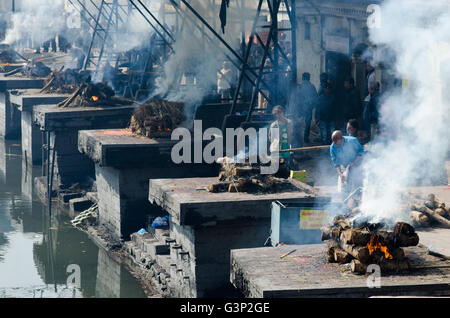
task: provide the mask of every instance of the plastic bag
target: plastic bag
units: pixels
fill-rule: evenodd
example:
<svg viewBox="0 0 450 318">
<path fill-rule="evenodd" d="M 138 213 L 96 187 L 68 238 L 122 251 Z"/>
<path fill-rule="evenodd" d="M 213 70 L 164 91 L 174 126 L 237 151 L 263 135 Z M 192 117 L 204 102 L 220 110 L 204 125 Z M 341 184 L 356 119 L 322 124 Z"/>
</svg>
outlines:
<svg viewBox="0 0 450 318">
<path fill-rule="evenodd" d="M 168 226 L 168 216 L 164 216 L 166 217 L 157 217 L 153 220 L 152 225 L 153 228 L 156 228 Z"/>
</svg>

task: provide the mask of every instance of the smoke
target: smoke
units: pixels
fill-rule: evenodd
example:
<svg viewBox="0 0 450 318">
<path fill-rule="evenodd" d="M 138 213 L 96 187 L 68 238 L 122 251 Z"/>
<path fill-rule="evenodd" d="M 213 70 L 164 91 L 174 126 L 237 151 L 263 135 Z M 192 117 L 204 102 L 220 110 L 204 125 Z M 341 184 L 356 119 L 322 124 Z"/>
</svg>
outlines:
<svg viewBox="0 0 450 318">
<path fill-rule="evenodd" d="M 409 84 L 406 88 L 393 90 L 385 93 L 380 112 L 380 128 L 387 133 L 386 138 L 376 139 L 364 164 L 365 173 L 364 188 L 361 205 L 361 212 L 375 222 L 382 220 L 392 224 L 397 221 L 409 221 L 407 211 L 402 208 L 402 198 L 410 186 L 433 181 L 440 173 L 449 150 L 449 121 L 450 107 L 448 91 L 450 80 L 450 8 L 448 2 L 434 1 L 386 0 L 381 7 L 381 27 L 369 29 L 371 42 L 378 48 L 374 51 L 375 63 L 389 63 L 398 78 L 407 79 Z M 386 49 L 390 50 L 394 56 L 379 54 Z"/>
<path fill-rule="evenodd" d="M 64 0 L 22 0 L 19 12 L 14 13 L 11 19 L 12 27 L 6 31 L 4 43 L 11 44 L 15 43 L 20 45 L 19 41 L 24 41 L 28 39 L 32 40 L 34 45 L 40 45 L 44 42 L 53 38 L 63 30 L 66 26 L 67 20 L 67 16 L 60 13 L 64 12 Z"/>
<path fill-rule="evenodd" d="M 187 19 L 180 18 L 180 30 L 176 35 L 176 41 L 173 48 L 173 52 L 164 65 L 163 73 L 155 82 L 156 87 L 153 94 L 157 95 L 159 94 L 170 100 L 182 102 L 186 104 L 185 111 L 188 121 L 192 118 L 194 106 L 202 102 L 203 98 L 211 93 L 215 90 L 218 78 L 217 73 L 221 66 L 221 62 L 224 58 L 222 53 L 227 51 L 214 36 L 184 5 L 180 5 L 180 12 L 188 17 Z M 203 17 L 207 20 L 211 27 L 224 38 L 236 50 L 239 46 L 240 29 L 235 26 L 227 25 L 226 34 L 221 33 L 218 21 L 218 7 L 212 8 L 208 2 L 204 1 L 189 1 L 190 5 Z M 211 43 L 202 33 L 197 26 L 204 30 L 204 32 L 214 39 Z M 236 75 L 237 71 L 232 65 L 233 73 Z"/>
</svg>

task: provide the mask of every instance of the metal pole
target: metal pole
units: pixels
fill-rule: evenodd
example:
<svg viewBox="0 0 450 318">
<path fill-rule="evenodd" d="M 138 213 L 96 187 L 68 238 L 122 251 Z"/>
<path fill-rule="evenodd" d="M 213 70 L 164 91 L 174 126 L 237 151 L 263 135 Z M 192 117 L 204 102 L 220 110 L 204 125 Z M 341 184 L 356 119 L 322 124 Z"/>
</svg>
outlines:
<svg viewBox="0 0 450 318">
<path fill-rule="evenodd" d="M 175 41 L 174 37 L 172 35 L 159 21 L 151 12 L 142 2 L 141 0 L 137 0 L 141 5 L 144 9 L 144 10 L 148 12 L 149 14 L 156 22 L 166 34 L 170 37 L 172 41 Z M 165 7 L 164 10 L 165 12 Z"/>
<path fill-rule="evenodd" d="M 101 14 L 105 0 L 102 0 L 100 7 L 98 16 L 95 23 L 95 28 L 94 28 L 92 37 L 91 42 L 89 47 L 88 52 L 85 59 L 83 67 L 83 70 L 86 70 L 88 63 L 89 65 L 90 56 L 94 42 L 98 27 Z M 105 38 L 104 40 L 106 40 Z"/>
<path fill-rule="evenodd" d="M 241 56 L 232 48 L 230 46 L 202 17 L 195 10 L 192 6 L 191 6 L 184 0 L 179 0 L 182 1 L 191 12 L 209 29 L 219 40 L 239 61 L 239 62 L 244 63 L 244 62 Z M 248 70 L 253 76 L 258 77 L 256 73 L 253 70 L 249 69 Z M 263 81 L 262 80 L 262 84 L 269 88 L 269 85 Z M 174 3 L 174 6 L 177 6 L 173 1 L 171 2 Z"/>
<path fill-rule="evenodd" d="M 144 14 L 137 6 L 134 2 L 133 0 L 129 0 L 130 2 L 135 8 L 144 18 L 150 25 L 154 30 L 168 46 L 172 49 L 174 48 L 172 46 L 166 39 L 152 23 Z"/>
<path fill-rule="evenodd" d="M 203 31 L 201 27 L 192 20 L 194 19 L 190 17 L 185 13 L 182 15 L 178 6 L 174 6 L 175 9 L 180 16 L 183 16 L 184 20 L 189 19 L 206 38 L 211 42 L 213 42 L 212 38 L 207 34 Z M 225 56 L 235 67 L 239 69 L 240 67 L 235 60 L 226 53 L 222 52 Z M 254 86 L 255 84 L 256 79 L 252 79 L 246 72 L 244 74 L 245 78 L 249 80 Z M 258 88 L 257 90 L 268 100 L 270 100 L 270 96 L 269 98 L 262 90 Z M 249 69 L 250 73 L 256 78 L 258 77 L 256 73 Z M 267 88 L 268 86 L 265 82 L 262 82 Z M 183 22 L 182 28 L 183 26 L 185 22 Z"/>
<path fill-rule="evenodd" d="M 248 60 L 252 45 L 256 28 L 257 23 L 260 15 L 262 3 L 263 3 L 263 0 L 259 0 L 258 6 L 257 9 L 257 13 L 253 23 L 252 28 L 251 34 L 249 38 L 249 42 L 245 50 L 244 59 L 239 77 L 238 83 L 233 99 L 232 105 L 230 111 L 230 115 L 234 113 L 235 112 L 236 104 L 239 93 L 242 84 L 243 78 L 244 73 L 245 75 L 245 70 L 248 63 Z M 245 44 L 245 35 L 244 38 L 244 46 Z"/>
</svg>

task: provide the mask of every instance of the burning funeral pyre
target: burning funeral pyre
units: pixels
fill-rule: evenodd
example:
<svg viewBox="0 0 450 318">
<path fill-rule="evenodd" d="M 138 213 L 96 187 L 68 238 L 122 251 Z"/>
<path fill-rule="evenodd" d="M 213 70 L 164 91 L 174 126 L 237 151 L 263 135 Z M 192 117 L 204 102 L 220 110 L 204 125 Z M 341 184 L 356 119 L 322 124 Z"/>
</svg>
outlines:
<svg viewBox="0 0 450 318">
<path fill-rule="evenodd" d="M 209 192 L 217 193 L 218 192 L 233 192 L 258 193 L 262 194 L 299 191 L 309 194 L 314 194 L 314 188 L 297 180 L 284 178 L 286 175 L 283 171 L 285 167 L 281 166 L 276 174 L 261 174 L 261 165 L 248 163 L 249 162 L 239 163 L 235 162 L 229 158 L 225 157 L 226 158 L 221 158 L 217 161 L 223 166 L 219 175 L 218 182 L 211 184 L 207 188 Z"/>
<path fill-rule="evenodd" d="M 409 262 L 406 254 L 402 247 L 415 246 L 419 243 L 419 238 L 413 227 L 407 223 L 397 222 L 393 230 L 384 229 L 384 224 L 363 222 L 359 224 L 344 217 L 338 215 L 334 220 L 332 225 L 322 229 L 322 241 L 328 241 L 327 257 L 329 262 L 336 262 L 341 264 L 350 263 L 352 272 L 359 273 L 366 273 L 367 267 L 371 264 L 376 264 L 380 266 L 382 272 L 400 271 L 404 271 L 410 268 Z"/>
<path fill-rule="evenodd" d="M 64 70 L 64 65 L 61 69 L 52 71 L 45 80 L 45 84 L 40 92 L 45 93 L 52 94 L 50 93 L 68 94 L 72 93 L 80 86 L 84 83 L 90 81 L 90 72 L 86 71 L 77 71 L 73 69 L 68 69 Z"/>
<path fill-rule="evenodd" d="M 125 106 L 133 104 L 134 101 L 126 98 L 115 96 L 115 92 L 111 87 L 104 83 L 95 83 L 85 82 L 75 89 L 75 91 L 67 99 L 56 105 L 59 107 L 106 107 Z"/>
<path fill-rule="evenodd" d="M 341 264 L 350 263 L 352 272 L 361 273 L 366 273 L 367 266 L 371 264 L 378 264 L 383 272 L 410 270 L 409 261 L 403 247 L 416 246 L 419 242 L 419 238 L 413 226 L 420 227 L 440 226 L 450 228 L 450 209 L 432 193 L 424 197 L 420 195 L 410 193 L 404 197 L 403 210 L 409 213 L 411 225 L 404 222 L 397 222 L 392 229 L 387 229 L 385 223 L 369 223 L 360 213 L 359 207 L 354 208 L 344 215 L 336 216 L 331 225 L 322 228 L 322 240 L 328 242 L 327 258 L 329 262 L 336 262 Z"/>
<path fill-rule="evenodd" d="M 130 128 L 133 133 L 150 138 L 169 138 L 173 130 L 179 126 L 186 118 L 183 113 L 184 103 L 173 102 L 155 98 L 148 100 L 134 110 L 130 123 Z"/>
</svg>

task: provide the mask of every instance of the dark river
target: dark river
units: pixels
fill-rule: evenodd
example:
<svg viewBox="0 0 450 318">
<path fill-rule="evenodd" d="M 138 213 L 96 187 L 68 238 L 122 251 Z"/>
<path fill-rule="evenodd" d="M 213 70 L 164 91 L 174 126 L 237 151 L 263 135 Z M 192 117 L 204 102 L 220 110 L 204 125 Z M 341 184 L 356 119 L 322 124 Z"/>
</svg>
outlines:
<svg viewBox="0 0 450 318">
<path fill-rule="evenodd" d="M 87 235 L 71 226 L 69 218 L 60 214 L 55 207 L 50 216 L 48 210 L 33 193 L 33 178 L 41 175 L 41 167 L 30 168 L 22 161 L 20 141 L 4 141 L 0 138 L 0 298 L 10 297 L 29 298 L 82 298 L 99 297 L 104 298 L 127 297 L 147 297 L 135 278 L 119 264 L 110 258 L 89 239 Z"/>
</svg>

